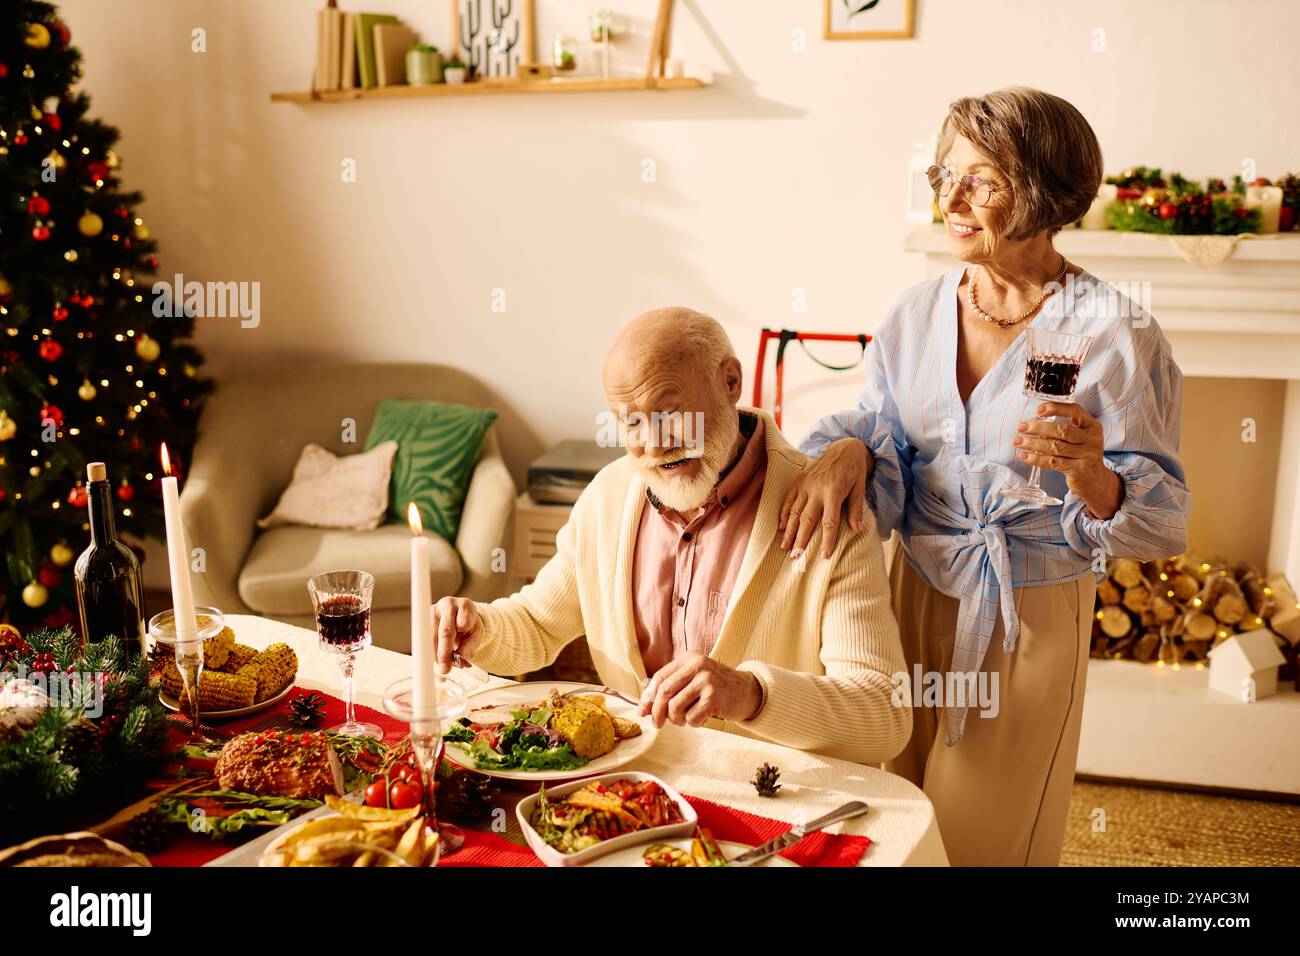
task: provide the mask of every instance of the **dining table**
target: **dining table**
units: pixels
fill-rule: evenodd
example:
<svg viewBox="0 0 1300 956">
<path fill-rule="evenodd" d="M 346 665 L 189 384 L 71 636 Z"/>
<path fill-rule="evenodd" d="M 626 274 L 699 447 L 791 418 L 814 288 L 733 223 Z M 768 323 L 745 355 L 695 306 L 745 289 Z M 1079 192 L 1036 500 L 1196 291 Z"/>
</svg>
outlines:
<svg viewBox="0 0 1300 956">
<path fill-rule="evenodd" d="M 948 862 L 932 805 L 923 791 L 904 778 L 875 767 L 803 751 L 735 733 L 665 723 L 651 747 L 625 767 L 655 775 L 680 792 L 741 811 L 798 826 L 854 800 L 867 803 L 868 813 L 828 828 L 828 832 L 869 837 L 870 845 L 858 862 L 859 866 L 948 866 Z M 342 678 L 337 655 L 321 648 L 315 631 L 257 616 L 229 615 L 225 618 L 239 642 L 260 650 L 280 641 L 291 646 L 299 659 L 296 687 L 338 695 Z M 411 674 L 411 656 L 372 645 L 356 655 L 354 678 L 357 703 L 382 711 L 385 689 Z M 779 768 L 781 788 L 775 797 L 761 797 L 751 782 L 758 767 L 768 763 Z M 509 686 L 514 680 L 491 676 L 483 688 Z M 516 803 L 524 795 L 516 786 L 511 799 Z"/>
</svg>

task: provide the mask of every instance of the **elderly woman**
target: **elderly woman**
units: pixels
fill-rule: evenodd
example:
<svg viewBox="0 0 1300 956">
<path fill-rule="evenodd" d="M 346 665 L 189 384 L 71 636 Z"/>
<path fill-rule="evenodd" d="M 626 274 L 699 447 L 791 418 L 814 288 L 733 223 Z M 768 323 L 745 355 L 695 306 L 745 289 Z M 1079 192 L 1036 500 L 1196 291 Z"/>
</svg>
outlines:
<svg viewBox="0 0 1300 956">
<path fill-rule="evenodd" d="M 892 599 L 910 672 L 900 688 L 901 702 L 915 708 L 911 743 L 888 767 L 922 786 L 932 801 L 951 862 L 957 865 L 1056 865 L 1059 861 L 1078 748 L 1096 573 L 1107 557 L 1155 559 L 1184 551 L 1190 499 L 1178 453 L 1182 378 L 1167 341 L 1149 314 L 1055 251 L 1054 235 L 1080 219 L 1097 192 L 1102 173 L 1101 151 L 1089 123 L 1070 103 L 1048 93 L 1018 87 L 952 103 L 930 174 L 958 268 L 903 292 L 874 338 L 859 406 L 823 419 L 804 441 L 803 451 L 820 458 L 787 497 L 781 521 L 782 546 L 798 557 L 819 529 L 821 551 L 832 549 L 845 500 L 848 525 L 861 532 L 864 493 L 883 535 L 899 530 L 904 550 L 891 569 Z M 1037 401 L 1024 396 L 1027 328 L 1090 335 L 1073 403 Z M 1043 489 L 1060 503 L 1036 506 L 1002 494 L 1023 487 L 1030 466 L 1041 466 Z"/>
</svg>

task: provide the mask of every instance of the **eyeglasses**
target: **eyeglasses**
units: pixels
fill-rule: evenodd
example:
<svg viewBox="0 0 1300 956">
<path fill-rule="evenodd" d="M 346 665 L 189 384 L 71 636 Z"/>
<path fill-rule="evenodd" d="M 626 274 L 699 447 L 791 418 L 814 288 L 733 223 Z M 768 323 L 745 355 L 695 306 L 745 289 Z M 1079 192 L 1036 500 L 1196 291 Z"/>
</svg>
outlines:
<svg viewBox="0 0 1300 956">
<path fill-rule="evenodd" d="M 959 183 L 971 204 L 977 206 L 986 206 L 995 192 L 1008 190 L 1012 187 L 996 187 L 978 176 L 970 175 L 959 177 L 952 171 L 939 165 L 932 165 L 926 170 L 927 180 L 938 196 L 947 197 L 952 191 L 955 184 Z"/>
</svg>

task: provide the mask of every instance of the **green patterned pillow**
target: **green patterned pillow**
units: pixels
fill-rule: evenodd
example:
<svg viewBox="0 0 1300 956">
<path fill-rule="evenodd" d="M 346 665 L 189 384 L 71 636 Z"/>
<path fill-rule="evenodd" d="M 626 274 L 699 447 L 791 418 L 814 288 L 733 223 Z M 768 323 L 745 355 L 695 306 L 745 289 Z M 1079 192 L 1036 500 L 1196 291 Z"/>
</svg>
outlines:
<svg viewBox="0 0 1300 956">
<path fill-rule="evenodd" d="M 497 416 L 497 411 L 435 401 L 385 400 L 378 405 L 366 442 L 367 450 L 387 440 L 397 441 L 398 449 L 393 465 L 388 513 L 393 520 L 405 522 L 409 503 L 415 501 L 425 527 L 454 543 L 469 482 L 477 461 L 485 434 Z"/>
</svg>

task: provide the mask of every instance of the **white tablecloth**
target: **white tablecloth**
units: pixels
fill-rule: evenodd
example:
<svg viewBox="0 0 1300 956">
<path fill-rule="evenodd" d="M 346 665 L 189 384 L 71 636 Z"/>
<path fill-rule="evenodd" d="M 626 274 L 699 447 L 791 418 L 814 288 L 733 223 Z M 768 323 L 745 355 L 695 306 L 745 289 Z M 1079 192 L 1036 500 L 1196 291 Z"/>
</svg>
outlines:
<svg viewBox="0 0 1300 956">
<path fill-rule="evenodd" d="M 812 819 L 856 798 L 872 807 L 869 813 L 829 831 L 867 835 L 874 842 L 862 859 L 863 866 L 946 866 L 947 860 L 930 801 L 918 788 L 902 778 L 871 767 L 812 754 L 719 731 L 665 725 L 652 749 L 628 767 L 656 774 L 676 788 L 691 795 L 793 824 Z M 227 618 L 239 641 L 260 649 L 277 640 L 291 644 L 300 660 L 297 684 L 340 696 L 341 674 L 335 656 L 319 650 L 315 632 L 254 616 L 232 615 Z M 382 692 L 389 684 L 410 674 L 409 656 L 373 646 L 358 656 L 356 670 L 357 702 L 382 711 Z M 780 767 L 782 787 L 776 799 L 760 798 L 748 781 L 764 761 Z"/>
</svg>

